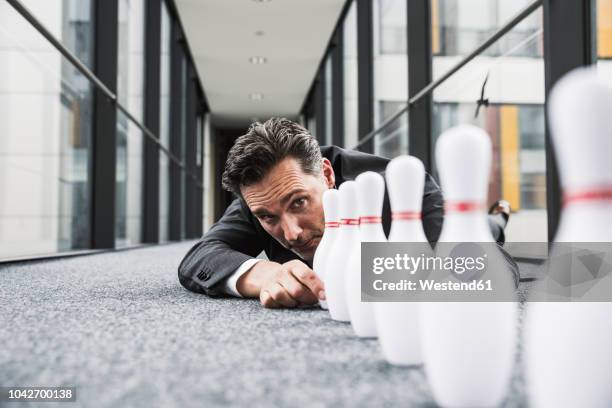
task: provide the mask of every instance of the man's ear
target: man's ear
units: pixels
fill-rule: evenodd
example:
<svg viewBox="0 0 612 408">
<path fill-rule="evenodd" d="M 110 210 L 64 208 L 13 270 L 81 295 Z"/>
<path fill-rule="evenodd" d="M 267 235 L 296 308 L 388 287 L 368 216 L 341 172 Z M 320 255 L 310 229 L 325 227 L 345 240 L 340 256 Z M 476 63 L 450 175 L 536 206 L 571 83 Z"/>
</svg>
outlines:
<svg viewBox="0 0 612 408">
<path fill-rule="evenodd" d="M 322 174 L 325 180 L 328 187 L 329 188 L 333 188 L 335 185 L 335 174 L 332 166 L 330 161 L 326 158 L 322 158 Z"/>
</svg>

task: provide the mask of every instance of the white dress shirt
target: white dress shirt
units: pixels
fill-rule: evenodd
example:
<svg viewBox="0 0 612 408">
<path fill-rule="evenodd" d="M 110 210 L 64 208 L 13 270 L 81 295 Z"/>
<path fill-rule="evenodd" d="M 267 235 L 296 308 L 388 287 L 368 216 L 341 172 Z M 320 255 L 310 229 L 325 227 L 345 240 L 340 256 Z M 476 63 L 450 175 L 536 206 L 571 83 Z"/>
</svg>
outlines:
<svg viewBox="0 0 612 408">
<path fill-rule="evenodd" d="M 239 278 L 244 274 L 250 270 L 255 264 L 264 259 L 254 258 L 246 261 L 228 278 L 227 278 L 224 289 L 227 294 L 237 297 L 242 297 L 242 295 L 238 292 L 237 287 L 237 283 Z"/>
</svg>

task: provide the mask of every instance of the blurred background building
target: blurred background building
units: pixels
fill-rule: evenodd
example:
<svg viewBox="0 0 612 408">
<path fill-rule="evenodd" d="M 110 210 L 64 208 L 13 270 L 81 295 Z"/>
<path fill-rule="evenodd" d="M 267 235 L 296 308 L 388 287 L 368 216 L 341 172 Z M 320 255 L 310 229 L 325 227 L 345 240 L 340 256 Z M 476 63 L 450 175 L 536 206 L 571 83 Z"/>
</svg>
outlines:
<svg viewBox="0 0 612 408">
<path fill-rule="evenodd" d="M 0 0 L 0 260 L 81 253 L 94 250 L 125 248 L 198 238 L 222 213 L 232 197 L 219 186 L 227 150 L 252 121 L 280 115 L 302 122 L 321 142 L 390 157 L 409 153 L 421 158 L 435 176 L 434 144 L 441 131 L 460 123 L 474 123 L 489 131 L 495 151 L 488 200 L 508 199 L 514 212 L 507 230 L 507 241 L 547 241 L 553 238 L 561 204 L 557 172 L 549 141 L 545 108 L 547 94 L 559 77 L 576 66 L 594 64 L 612 79 L 612 0 L 86 0 Z"/>
</svg>

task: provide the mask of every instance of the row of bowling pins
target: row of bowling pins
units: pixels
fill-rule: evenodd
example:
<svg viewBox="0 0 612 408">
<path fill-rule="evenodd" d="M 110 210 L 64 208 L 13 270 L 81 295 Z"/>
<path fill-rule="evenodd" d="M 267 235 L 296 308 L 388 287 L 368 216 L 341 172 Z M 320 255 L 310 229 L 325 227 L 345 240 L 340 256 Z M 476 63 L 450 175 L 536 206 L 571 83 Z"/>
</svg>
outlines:
<svg viewBox="0 0 612 408">
<path fill-rule="evenodd" d="M 326 220 L 326 230 L 314 260 L 314 270 L 324 279 L 330 314 L 334 320 L 349 321 L 359 337 L 378 337 L 384 357 L 392 364 L 410 365 L 423 363 L 434 396 L 439 405 L 461 407 L 496 406 L 503 400 L 512 374 L 517 340 L 517 302 L 477 303 L 361 303 L 360 242 L 385 242 L 381 219 L 385 182 L 379 174 L 367 171 L 352 181 L 344 182 L 337 191 L 331 190 L 324 194 L 323 202 Z M 612 406 L 612 350 L 612 303 L 533 303 L 528 306 L 525 333 L 525 363 L 528 394 L 532 405 L 537 407 Z M 612 221 L 612 175 L 608 158 L 612 150 L 612 128 L 607 122 L 612 104 L 612 89 L 599 80 L 593 71 L 581 70 L 562 80 L 551 97 L 551 116 L 555 146 L 566 196 L 578 198 L 564 208 L 557 241 L 612 241 L 611 222 L 602 229 L 602 221 Z M 491 159 L 490 139 L 484 130 L 468 125 L 462 125 L 444 132 L 437 141 L 436 154 L 442 188 L 445 194 L 445 218 L 439 242 L 493 242 L 484 211 Z M 421 206 L 425 176 L 421 162 L 414 157 L 404 156 L 390 161 L 386 174 L 393 219 L 389 242 L 422 242 L 426 240 L 421 221 Z"/>
<path fill-rule="evenodd" d="M 437 401 L 444 406 L 492 406 L 503 398 L 513 367 L 516 333 L 516 303 L 449 303 L 383 302 L 375 303 L 361 302 L 361 242 L 386 242 L 381 217 L 386 181 L 378 173 L 364 172 L 353 181 L 344 182 L 337 191 L 329 190 L 322 196 L 327 228 L 314 260 L 314 271 L 324 279 L 329 310 L 333 320 L 350 321 L 356 335 L 360 337 L 378 337 L 383 354 L 390 363 L 400 365 L 425 365 L 427 376 Z M 459 126 L 440 135 L 436 148 L 442 186 L 446 199 L 446 214 L 440 238 L 441 242 L 493 242 L 484 211 L 491 155 L 490 139 L 483 130 L 470 126 Z M 402 156 L 390 161 L 385 173 L 392 213 L 392 221 L 389 242 L 427 242 L 423 228 L 421 211 L 425 176 L 423 164 L 416 157 Z"/>
</svg>

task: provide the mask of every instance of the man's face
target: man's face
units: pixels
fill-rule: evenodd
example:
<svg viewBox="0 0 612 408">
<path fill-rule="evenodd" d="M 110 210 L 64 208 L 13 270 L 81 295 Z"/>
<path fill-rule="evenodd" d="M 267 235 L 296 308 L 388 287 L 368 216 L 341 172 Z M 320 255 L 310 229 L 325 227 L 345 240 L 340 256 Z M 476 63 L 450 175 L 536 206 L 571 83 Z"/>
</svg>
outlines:
<svg viewBox="0 0 612 408">
<path fill-rule="evenodd" d="M 280 243 L 300 256 L 304 260 L 311 261 L 323 234 L 324 228 L 324 214 L 322 204 L 322 195 L 324 191 L 334 186 L 334 177 L 333 170 L 329 161 L 325 158 L 321 174 L 315 175 L 304 173 L 298 161 L 293 158 L 286 158 L 273 167 L 263 180 L 258 183 L 241 187 L 241 193 L 249 208 L 265 230 Z"/>
</svg>

